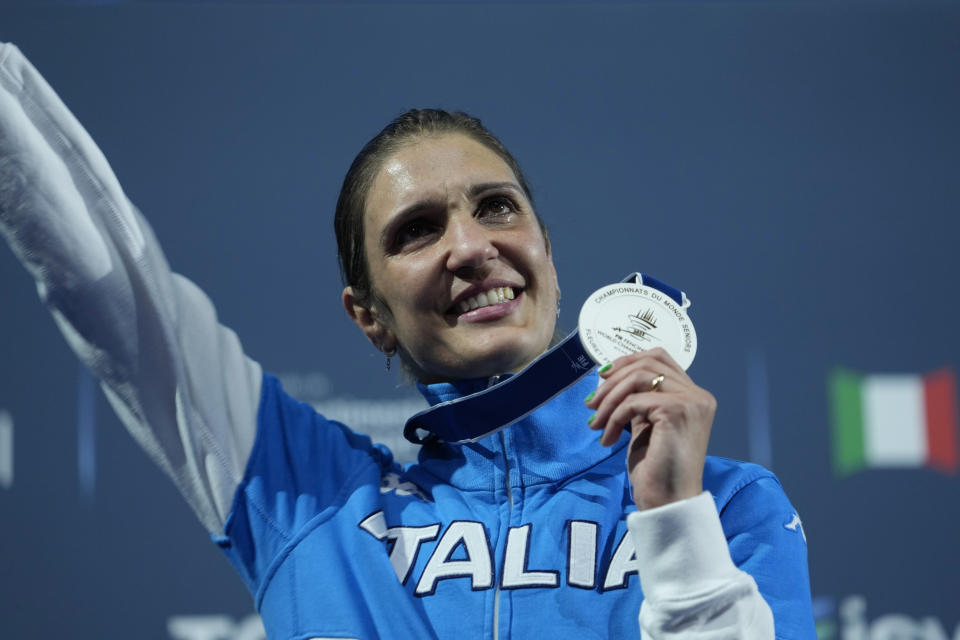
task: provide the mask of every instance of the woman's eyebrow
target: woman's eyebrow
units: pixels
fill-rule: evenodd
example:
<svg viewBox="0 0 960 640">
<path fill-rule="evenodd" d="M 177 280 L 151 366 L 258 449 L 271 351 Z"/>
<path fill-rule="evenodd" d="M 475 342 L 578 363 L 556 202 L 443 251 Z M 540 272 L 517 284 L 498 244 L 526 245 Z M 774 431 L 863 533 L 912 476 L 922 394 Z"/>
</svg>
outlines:
<svg viewBox="0 0 960 640">
<path fill-rule="evenodd" d="M 474 197 L 482 193 L 493 190 L 506 188 L 514 191 L 519 194 L 523 193 L 519 186 L 512 182 L 489 182 L 485 183 L 481 183 L 471 186 L 468 192 L 471 197 Z"/>
</svg>

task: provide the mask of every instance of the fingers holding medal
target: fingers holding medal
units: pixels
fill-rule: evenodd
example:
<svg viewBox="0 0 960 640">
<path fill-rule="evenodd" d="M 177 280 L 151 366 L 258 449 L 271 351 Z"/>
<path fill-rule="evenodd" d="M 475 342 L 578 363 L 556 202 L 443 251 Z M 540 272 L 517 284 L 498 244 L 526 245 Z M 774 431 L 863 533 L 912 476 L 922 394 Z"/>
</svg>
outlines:
<svg viewBox="0 0 960 640">
<path fill-rule="evenodd" d="M 712 394 L 696 385 L 666 351 L 660 348 L 621 357 L 600 374 L 603 381 L 585 404 L 596 411 L 589 424 L 590 428 L 601 431 L 600 444 L 606 446 L 616 443 L 628 424 L 632 428 L 627 457 L 627 463 L 634 499 L 639 509 L 651 508 L 695 496 L 702 492 L 702 476 L 708 441 L 716 408 L 716 401 Z"/>
<path fill-rule="evenodd" d="M 686 373 L 666 351 L 660 348 L 620 357 L 609 366 L 600 369 L 601 383 L 596 391 L 586 399 L 586 405 L 596 411 L 588 423 L 591 429 L 602 430 L 601 445 L 608 446 L 616 442 L 628 424 L 636 431 L 645 428 L 656 416 L 647 419 L 648 413 L 674 400 L 674 396 L 681 395 L 688 389 L 696 386 Z"/>
<path fill-rule="evenodd" d="M 617 442 L 629 424 L 631 432 L 627 463 L 634 499 L 639 509 L 645 509 L 696 496 L 702 492 L 702 476 L 709 436 L 717 404 L 712 394 L 696 385 L 686 372 L 696 353 L 696 334 L 686 311 L 690 303 L 684 294 L 639 274 L 636 283 L 627 282 L 602 288 L 591 295 L 581 310 L 578 329 L 583 347 L 595 361 L 611 363 L 600 368 L 601 384 L 586 400 L 587 407 L 596 410 L 589 420 L 590 428 L 601 432 L 600 445 L 609 446 Z"/>
</svg>

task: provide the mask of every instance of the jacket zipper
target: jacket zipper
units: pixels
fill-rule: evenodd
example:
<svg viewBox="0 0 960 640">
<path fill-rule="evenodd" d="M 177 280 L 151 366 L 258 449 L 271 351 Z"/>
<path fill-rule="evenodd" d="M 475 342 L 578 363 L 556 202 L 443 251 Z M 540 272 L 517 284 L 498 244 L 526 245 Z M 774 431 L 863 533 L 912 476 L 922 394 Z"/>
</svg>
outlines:
<svg viewBox="0 0 960 640">
<path fill-rule="evenodd" d="M 510 468 L 505 439 L 503 431 L 499 431 L 498 435 L 503 452 L 505 476 L 505 487 L 508 499 L 508 513 L 512 513 L 513 505 L 513 500 L 511 486 Z M 493 631 L 492 636 L 493 640 L 499 640 L 499 605 L 501 592 L 499 582 L 495 586 L 493 614 Z M 500 380 L 501 376 L 493 376 L 488 383 L 488 387 L 492 386 Z"/>
</svg>

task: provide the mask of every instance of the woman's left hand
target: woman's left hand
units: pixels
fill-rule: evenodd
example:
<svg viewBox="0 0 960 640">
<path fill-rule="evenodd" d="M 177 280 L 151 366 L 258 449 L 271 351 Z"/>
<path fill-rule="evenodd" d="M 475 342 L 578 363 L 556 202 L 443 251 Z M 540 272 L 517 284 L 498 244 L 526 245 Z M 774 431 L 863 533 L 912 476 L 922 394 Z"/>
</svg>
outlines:
<svg viewBox="0 0 960 640">
<path fill-rule="evenodd" d="M 656 348 L 619 358 L 599 373 L 603 380 L 596 392 L 588 397 L 586 405 L 597 411 L 589 423 L 590 428 L 603 431 L 600 442 L 604 447 L 616 443 L 627 424 L 631 425 L 631 436 L 628 450 L 627 465 L 635 501 L 640 511 L 698 495 L 702 492 L 702 477 L 708 441 L 716 408 L 716 400 L 709 392 L 697 386 L 665 350 Z M 662 374 L 659 384 L 653 383 Z"/>
</svg>

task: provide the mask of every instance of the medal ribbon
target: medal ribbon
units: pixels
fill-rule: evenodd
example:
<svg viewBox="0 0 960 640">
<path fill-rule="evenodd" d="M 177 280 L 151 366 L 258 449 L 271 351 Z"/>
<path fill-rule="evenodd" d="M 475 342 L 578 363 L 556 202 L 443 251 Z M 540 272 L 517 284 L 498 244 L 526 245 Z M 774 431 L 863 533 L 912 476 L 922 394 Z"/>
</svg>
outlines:
<svg viewBox="0 0 960 640">
<path fill-rule="evenodd" d="M 449 443 L 473 442 L 497 432 L 528 415 L 574 384 L 594 368 L 595 364 L 582 346 L 578 331 L 574 330 L 558 344 L 544 353 L 520 371 L 481 391 L 435 405 L 414 415 L 405 423 L 404 434 L 406 439 L 418 445 L 436 438 Z M 657 289 L 683 307 L 685 297 L 682 292 L 652 277 L 636 272 L 623 279 L 622 283 L 635 283 Z"/>
</svg>

